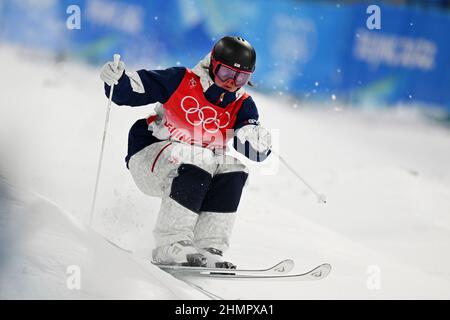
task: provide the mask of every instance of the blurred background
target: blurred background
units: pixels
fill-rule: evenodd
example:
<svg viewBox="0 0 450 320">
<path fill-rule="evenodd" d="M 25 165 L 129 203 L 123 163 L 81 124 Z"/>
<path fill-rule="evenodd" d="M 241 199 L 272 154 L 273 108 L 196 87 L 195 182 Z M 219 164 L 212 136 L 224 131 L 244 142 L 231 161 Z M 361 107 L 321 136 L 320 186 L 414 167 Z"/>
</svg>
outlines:
<svg viewBox="0 0 450 320">
<path fill-rule="evenodd" d="M 163 68 L 176 65 L 192 66 L 209 51 L 216 40 L 225 35 L 238 34 L 248 39 L 256 47 L 258 54 L 257 70 L 254 76 L 258 91 L 289 96 L 299 101 L 339 102 L 356 106 L 420 105 L 426 108 L 441 111 L 439 115 L 444 117 L 450 109 L 450 44 L 447 37 L 450 26 L 450 12 L 449 1 L 441 0 L 343 1 L 257 1 L 243 2 L 239 0 L 195 1 L 170 0 L 162 1 L 132 0 L 127 1 L 87 0 L 72 1 L 56 0 L 0 0 L 0 42 L 16 44 L 28 48 L 44 50 L 61 60 L 74 59 L 98 66 L 111 59 L 113 53 L 120 52 L 129 66 L 140 68 Z M 372 4 L 382 5 L 381 29 L 369 30 L 365 23 L 370 16 L 365 9 Z"/>
<path fill-rule="evenodd" d="M 272 130 L 275 149 L 309 184 L 328 197 L 327 205 L 318 205 L 315 196 L 272 155 L 260 165 L 241 158 L 251 171 L 249 181 L 242 197 L 228 258 L 243 268 L 260 268 L 281 259 L 295 258 L 297 271 L 305 271 L 325 261 L 333 265 L 331 276 L 319 282 L 246 283 L 202 281 L 198 284 L 229 299 L 349 299 L 450 298 L 450 126 L 450 0 L 407 1 L 169 0 L 0 0 L 0 299 L 29 298 L 54 299 L 134 298 L 151 299 L 199 298 L 197 293 L 147 264 L 153 245 L 152 231 L 160 205 L 159 199 L 146 196 L 138 190 L 125 165 L 128 131 L 135 121 L 153 112 L 153 105 L 132 108 L 112 106 L 93 224 L 88 227 L 107 102 L 99 75 L 102 66 L 116 53 L 120 53 L 128 71 L 179 66 L 194 67 L 223 35 L 240 35 L 255 45 L 258 63 L 253 78 L 256 87 L 247 88 L 256 102 L 262 125 Z M 82 290 L 67 290 L 67 266 L 78 265 L 83 273 Z M 140 264 L 106 241 L 103 237 L 147 260 Z"/>
</svg>

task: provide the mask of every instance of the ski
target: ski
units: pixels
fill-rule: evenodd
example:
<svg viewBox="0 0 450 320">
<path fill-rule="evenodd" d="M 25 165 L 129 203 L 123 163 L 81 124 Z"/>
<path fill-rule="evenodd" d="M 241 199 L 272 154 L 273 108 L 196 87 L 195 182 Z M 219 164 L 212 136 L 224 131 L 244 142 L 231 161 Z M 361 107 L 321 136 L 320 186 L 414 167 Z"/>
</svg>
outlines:
<svg viewBox="0 0 450 320">
<path fill-rule="evenodd" d="M 160 264 L 156 262 L 152 261 L 152 263 L 161 269 L 169 273 L 174 274 L 178 274 L 196 276 L 208 276 L 222 274 L 222 275 L 237 276 L 253 275 L 257 274 L 262 275 L 267 275 L 286 274 L 290 272 L 294 267 L 294 261 L 290 259 L 287 259 L 280 262 L 269 268 L 265 269 L 232 269 L 216 268 L 194 267 L 174 265 L 170 265 Z"/>
<path fill-rule="evenodd" d="M 295 264 L 292 259 L 286 259 L 267 269 L 247 269 L 249 270 L 239 269 L 207 268 L 201 267 L 191 267 L 159 264 L 159 263 L 152 261 L 152 264 L 156 266 L 162 270 L 175 276 L 180 276 L 180 280 L 184 276 L 200 277 L 218 279 L 245 279 L 249 280 L 254 279 L 279 280 L 293 280 L 297 281 L 320 280 L 328 276 L 332 268 L 330 264 L 326 263 L 322 264 L 307 272 L 298 274 L 289 274 L 293 269 Z M 105 239 L 110 243 L 128 253 L 132 253 L 131 252 L 120 247 L 108 239 Z"/>
<path fill-rule="evenodd" d="M 269 280 L 293 280 L 298 281 L 319 280 L 325 278 L 331 272 L 331 265 L 326 263 L 318 266 L 308 272 L 296 274 L 289 274 L 295 263 L 291 260 L 285 260 L 271 268 L 259 270 L 244 270 L 214 269 L 210 269 L 198 267 L 189 267 L 173 266 L 157 265 L 163 270 L 177 276 L 187 276 L 208 278 L 221 279 Z M 284 269 L 284 262 L 289 261 L 286 266 Z"/>
<path fill-rule="evenodd" d="M 328 276 L 331 271 L 331 265 L 326 263 L 321 265 L 307 272 L 298 274 L 275 274 L 271 275 L 261 274 L 237 275 L 226 275 L 218 273 L 214 274 L 210 274 L 209 277 L 221 279 L 229 279 L 264 280 L 277 280 L 302 281 L 319 280 L 323 279 Z"/>
</svg>

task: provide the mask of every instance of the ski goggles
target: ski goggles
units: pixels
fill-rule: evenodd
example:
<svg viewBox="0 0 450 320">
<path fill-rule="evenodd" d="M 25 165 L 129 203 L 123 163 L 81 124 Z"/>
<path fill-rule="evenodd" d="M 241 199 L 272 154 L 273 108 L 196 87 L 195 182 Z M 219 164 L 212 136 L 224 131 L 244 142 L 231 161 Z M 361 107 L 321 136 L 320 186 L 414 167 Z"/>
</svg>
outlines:
<svg viewBox="0 0 450 320">
<path fill-rule="evenodd" d="M 232 67 L 224 64 L 212 58 L 211 61 L 212 61 L 213 71 L 214 75 L 223 82 L 224 82 L 230 79 L 233 79 L 237 87 L 241 87 L 245 85 L 249 80 L 251 76 L 252 72 L 244 71 Z"/>
</svg>

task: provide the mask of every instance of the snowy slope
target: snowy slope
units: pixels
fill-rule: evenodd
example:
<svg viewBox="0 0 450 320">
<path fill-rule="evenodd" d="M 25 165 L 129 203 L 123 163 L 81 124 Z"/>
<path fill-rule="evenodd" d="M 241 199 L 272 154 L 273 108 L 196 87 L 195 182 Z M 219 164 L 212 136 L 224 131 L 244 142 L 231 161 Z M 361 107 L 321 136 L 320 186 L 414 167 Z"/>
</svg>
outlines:
<svg viewBox="0 0 450 320">
<path fill-rule="evenodd" d="M 18 190 L 7 183 L 4 178 L 0 178 L 1 219 L 0 224 L 0 254 L 2 262 L 0 266 L 0 299 L 162 299 L 202 299 L 206 297 L 185 284 L 165 274 L 150 264 L 141 263 L 109 243 L 101 236 L 91 230 L 47 199 L 35 194 Z"/>
<path fill-rule="evenodd" d="M 450 131 L 431 124 L 413 112 L 359 112 L 343 108 L 333 101 L 325 108 L 291 108 L 289 100 L 255 94 L 263 125 L 275 130 L 276 148 L 312 185 L 328 196 L 328 205 L 321 205 L 274 157 L 262 165 L 248 164 L 251 169 L 250 181 L 242 201 L 228 257 L 243 267 L 260 267 L 287 257 L 295 259 L 298 265 L 296 271 L 302 271 L 323 262 L 330 262 L 334 269 L 328 278 L 319 282 L 258 282 L 197 280 L 200 285 L 228 298 L 269 299 L 332 298 L 450 298 L 450 272 L 447 266 L 450 261 L 450 172 L 447 168 L 450 161 Z M 169 299 L 188 296 L 196 300 L 200 295 L 177 282 L 168 281 L 167 276 L 145 270 L 127 255 L 68 217 L 67 211 L 79 221 L 87 223 L 106 106 L 98 70 L 76 63 L 56 64 L 44 57 L 33 57 L 11 48 L 2 47 L 0 53 L 7 76 L 0 79 L 0 99 L 0 172 L 9 181 L 45 196 L 65 211 L 39 197 L 37 207 L 18 208 L 23 217 L 28 214 L 39 218 L 28 220 L 20 235 L 7 242 L 19 243 L 15 251 L 17 265 L 39 265 L 39 272 L 33 276 L 1 265 L 2 297 L 125 298 L 151 298 Z M 153 244 L 151 233 L 160 201 L 145 196 L 138 191 L 124 165 L 128 128 L 139 118 L 151 112 L 152 106 L 138 108 L 115 107 L 111 115 L 94 229 L 121 246 L 135 251 L 137 256 L 148 256 Z M 95 274 L 103 263 L 113 268 L 102 281 L 88 278 L 85 289 L 74 293 L 63 288 L 61 273 L 56 276 L 55 265 L 65 266 L 72 256 L 86 265 L 87 272 Z M 43 226 L 50 232 L 52 239 L 38 239 L 43 246 L 20 246 Z M 50 259 L 40 259 L 48 241 L 62 246 L 50 247 Z M 108 277 L 116 273 L 126 275 L 119 284 L 111 284 Z M 21 292 L 11 289 L 20 282 Z M 95 252 L 91 256 L 82 254 L 83 250 Z M 88 258 L 96 256 L 98 264 Z"/>
</svg>

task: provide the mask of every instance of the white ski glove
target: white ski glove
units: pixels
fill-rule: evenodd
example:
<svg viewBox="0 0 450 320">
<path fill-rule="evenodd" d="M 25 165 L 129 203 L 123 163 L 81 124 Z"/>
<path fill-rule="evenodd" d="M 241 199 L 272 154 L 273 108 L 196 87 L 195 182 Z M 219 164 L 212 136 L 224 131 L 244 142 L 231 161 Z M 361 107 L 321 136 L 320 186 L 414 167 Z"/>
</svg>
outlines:
<svg viewBox="0 0 450 320">
<path fill-rule="evenodd" d="M 236 131 L 236 136 L 243 144 L 248 141 L 252 148 L 259 152 L 264 153 L 271 149 L 271 136 L 270 131 L 259 125 L 246 125 Z"/>
<path fill-rule="evenodd" d="M 113 61 L 108 61 L 103 67 L 101 71 L 100 77 L 106 84 L 110 86 L 114 84 L 115 85 L 117 85 L 119 80 L 123 74 L 125 69 L 125 65 L 124 62 L 120 61 L 119 62 L 116 68 Z"/>
</svg>

